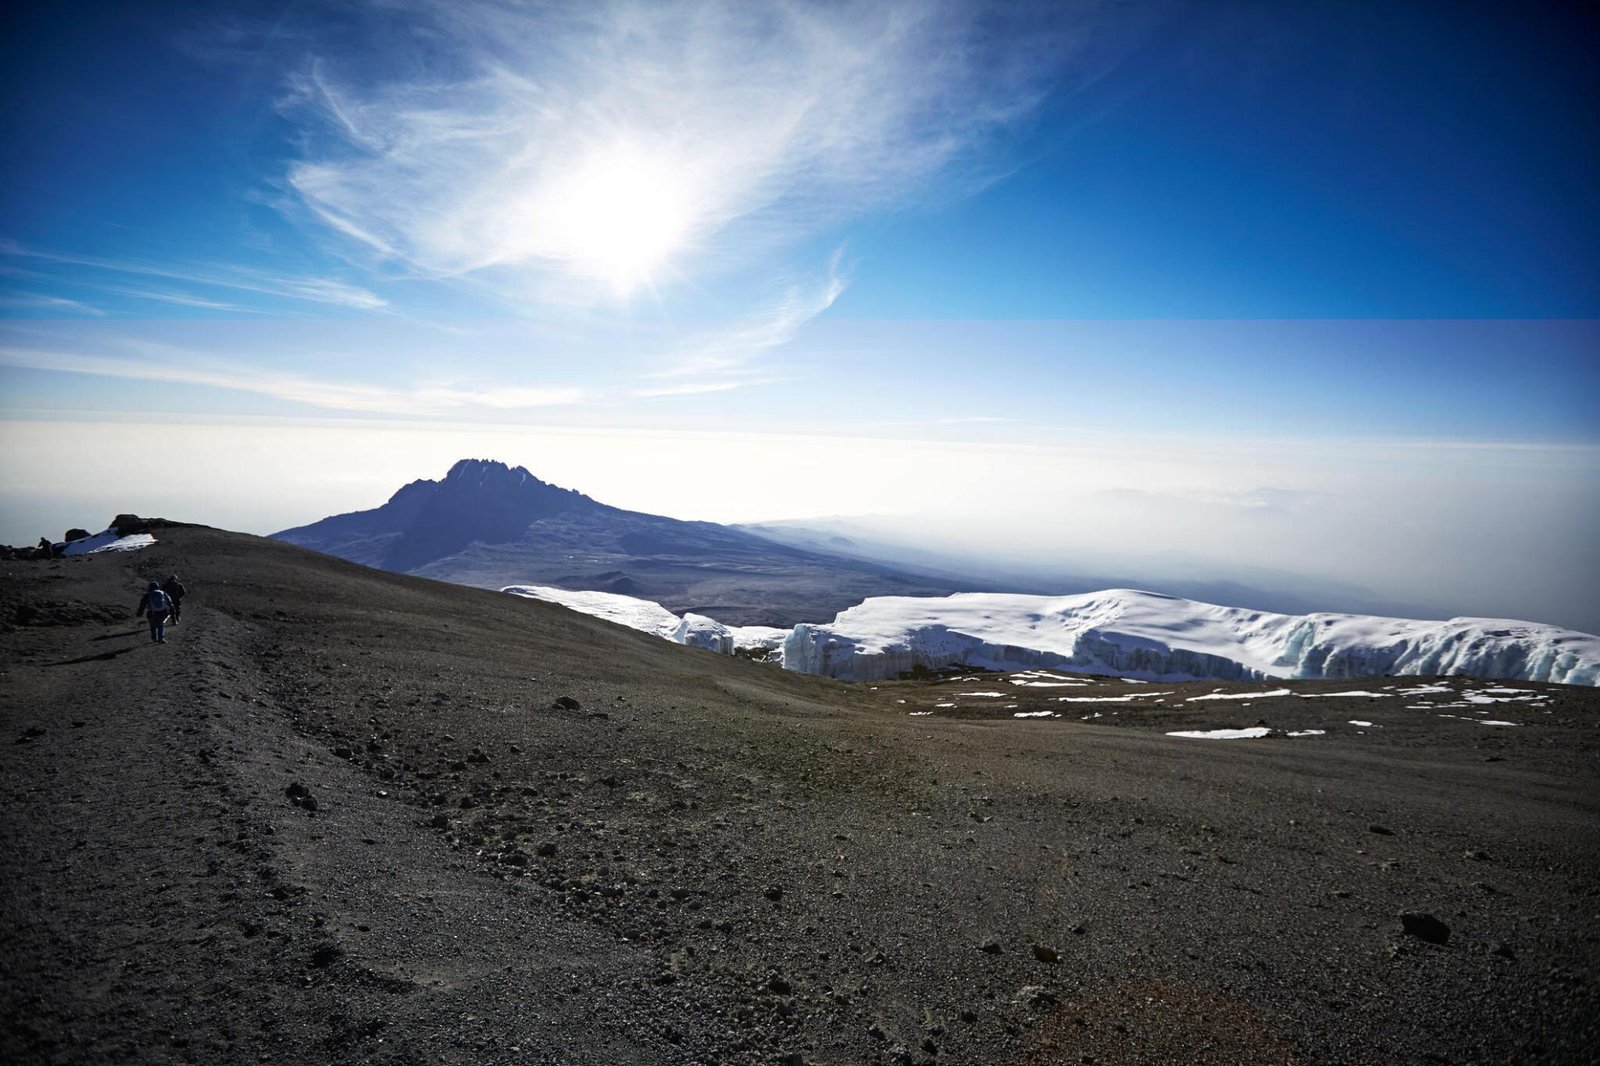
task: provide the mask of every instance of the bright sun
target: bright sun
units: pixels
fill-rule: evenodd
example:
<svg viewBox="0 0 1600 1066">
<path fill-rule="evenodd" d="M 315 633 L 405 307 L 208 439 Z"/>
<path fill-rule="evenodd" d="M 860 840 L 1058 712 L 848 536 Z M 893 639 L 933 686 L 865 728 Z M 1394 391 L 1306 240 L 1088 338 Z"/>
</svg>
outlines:
<svg viewBox="0 0 1600 1066">
<path fill-rule="evenodd" d="M 541 255 L 567 262 L 575 274 L 604 283 L 623 296 L 649 283 L 673 254 L 685 247 L 691 230 L 692 210 L 684 168 L 672 166 L 624 144 L 614 144 L 590 154 L 588 158 L 547 187 L 536 208 L 534 241 Z"/>
</svg>

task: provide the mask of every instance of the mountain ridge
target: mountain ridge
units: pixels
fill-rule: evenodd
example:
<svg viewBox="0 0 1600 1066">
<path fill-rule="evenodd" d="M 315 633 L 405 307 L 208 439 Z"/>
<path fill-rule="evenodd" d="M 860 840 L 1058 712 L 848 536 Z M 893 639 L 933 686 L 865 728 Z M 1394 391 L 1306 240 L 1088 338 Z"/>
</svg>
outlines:
<svg viewBox="0 0 1600 1066">
<path fill-rule="evenodd" d="M 377 568 L 485 588 L 539 584 L 631 595 L 654 600 L 677 612 L 695 611 L 729 624 L 790 626 L 805 621 L 824 621 L 870 595 L 939 595 L 978 588 L 975 583 L 910 572 L 887 564 L 816 552 L 715 523 L 683 520 L 613 507 L 575 490 L 549 485 L 522 467 L 484 459 L 463 459 L 453 465 L 442 480 L 419 479 L 402 486 L 380 507 L 340 514 L 271 534 L 272 538 Z"/>
</svg>

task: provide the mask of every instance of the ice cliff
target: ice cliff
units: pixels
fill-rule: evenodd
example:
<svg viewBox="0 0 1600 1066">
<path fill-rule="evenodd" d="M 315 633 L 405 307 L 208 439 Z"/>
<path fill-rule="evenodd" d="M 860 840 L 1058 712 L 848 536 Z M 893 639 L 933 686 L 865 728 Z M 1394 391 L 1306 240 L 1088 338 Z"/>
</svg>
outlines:
<svg viewBox="0 0 1600 1066">
<path fill-rule="evenodd" d="M 830 625 L 799 624 L 784 642 L 784 668 L 849 680 L 889 679 L 915 667 L 968 666 L 1004 670 L 1038 667 L 1157 680 L 1302 678 L 1345 678 L 1386 675 L 1456 675 L 1600 686 L 1600 638 L 1551 626 L 1518 621 L 1468 618 L 1426 621 L 1339 614 L 1284 615 L 1215 605 L 1133 590 L 1111 590 L 1083 595 L 1056 597 L 998 594 L 960 594 L 939 598 L 877 597 L 839 614 Z"/>
</svg>

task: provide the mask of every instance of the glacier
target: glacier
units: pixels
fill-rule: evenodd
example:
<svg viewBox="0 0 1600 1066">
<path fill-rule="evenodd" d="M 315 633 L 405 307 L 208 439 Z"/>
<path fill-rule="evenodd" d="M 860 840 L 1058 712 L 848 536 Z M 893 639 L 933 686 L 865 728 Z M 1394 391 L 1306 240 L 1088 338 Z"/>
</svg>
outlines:
<svg viewBox="0 0 1600 1066">
<path fill-rule="evenodd" d="M 728 654 L 744 649 L 759 650 L 788 670 L 854 681 L 890 680 L 915 669 L 973 668 L 1009 672 L 1049 669 L 1146 681 L 1340 679 L 1395 675 L 1449 675 L 1600 687 L 1600 637 L 1539 623 L 1477 618 L 1431 621 L 1331 613 L 1288 615 L 1219 605 L 1124 588 L 1060 597 L 990 593 L 964 593 L 941 597 L 873 597 L 837 615 L 832 623 L 803 623 L 790 630 L 760 626 L 730 626 L 694 612 L 678 616 L 657 603 L 620 594 L 515 584 L 502 591 L 554 603 L 678 643 Z"/>
<path fill-rule="evenodd" d="M 919 666 L 934 669 L 956 666 L 1006 671 L 1041 668 L 1160 681 L 1213 680 L 1334 679 L 1394 675 L 1453 675 L 1600 686 L 1600 637 L 1525 621 L 1473 618 L 1428 621 L 1330 613 L 1288 615 L 1210 604 L 1138 590 L 1117 589 L 1057 597 L 967 592 L 944 597 L 874 597 L 839 614 L 831 624 L 798 624 L 784 642 L 784 669 L 856 681 L 888 680 Z"/>
<path fill-rule="evenodd" d="M 779 652 L 790 630 L 763 626 L 729 626 L 703 615 L 689 612 L 680 617 L 657 603 L 620 594 L 592 591 L 577 591 L 538 585 L 512 585 L 501 589 L 506 593 L 553 603 L 688 646 L 702 648 L 730 655 L 739 650 L 757 650 L 769 654 Z"/>
</svg>

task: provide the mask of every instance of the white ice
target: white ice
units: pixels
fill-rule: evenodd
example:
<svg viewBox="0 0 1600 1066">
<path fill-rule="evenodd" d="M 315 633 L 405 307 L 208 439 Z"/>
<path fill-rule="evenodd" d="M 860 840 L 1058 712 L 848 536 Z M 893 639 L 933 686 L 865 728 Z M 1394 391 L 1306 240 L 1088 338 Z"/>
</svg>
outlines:
<svg viewBox="0 0 1600 1066">
<path fill-rule="evenodd" d="M 1198 739 L 1253 739 L 1267 736 L 1272 731 L 1267 727 L 1250 727 L 1239 729 L 1221 729 L 1205 731 L 1187 731 L 1167 732 L 1168 736 Z"/>
<path fill-rule="evenodd" d="M 1187 698 L 1187 702 L 1215 700 L 1244 700 L 1291 695 L 1291 689 L 1282 688 L 1269 691 L 1242 693 L 1215 693 Z"/>
<path fill-rule="evenodd" d="M 855 681 L 893 678 L 919 665 L 935 669 L 966 666 L 1005 671 L 1059 669 L 1077 673 L 1126 676 L 1138 681 L 1306 679 L 1439 674 L 1600 686 L 1600 637 L 1529 622 L 1472 618 L 1426 621 L 1343 614 L 1288 615 L 1215 605 L 1146 592 L 1123 589 L 1063 597 L 970 593 L 941 597 L 874 597 L 839 614 L 831 624 L 799 624 L 785 643 L 785 668 Z"/>
<path fill-rule="evenodd" d="M 570 590 L 546 586 L 506 586 L 502 592 L 553 603 L 681 644 L 732 654 L 738 648 L 780 649 L 788 630 L 761 626 L 733 627 L 691 612 L 679 617 L 657 603 L 614 593 Z"/>
<path fill-rule="evenodd" d="M 1362 690 L 1355 690 L 1351 691 L 1322 693 L 1295 693 L 1299 698 L 1363 697 L 1372 698 L 1388 698 L 1393 693 L 1381 692 L 1374 692 Z"/>
<path fill-rule="evenodd" d="M 108 529 L 98 534 L 66 543 L 59 553 L 64 557 L 70 557 L 108 552 L 118 552 L 138 550 L 156 544 L 155 537 L 148 533 L 136 534 L 120 537 L 114 529 Z"/>
</svg>

